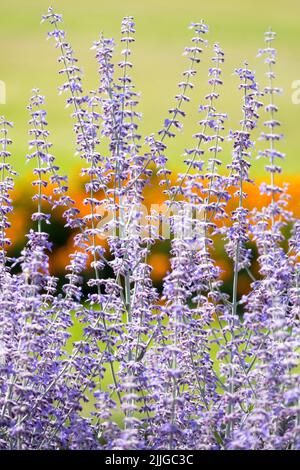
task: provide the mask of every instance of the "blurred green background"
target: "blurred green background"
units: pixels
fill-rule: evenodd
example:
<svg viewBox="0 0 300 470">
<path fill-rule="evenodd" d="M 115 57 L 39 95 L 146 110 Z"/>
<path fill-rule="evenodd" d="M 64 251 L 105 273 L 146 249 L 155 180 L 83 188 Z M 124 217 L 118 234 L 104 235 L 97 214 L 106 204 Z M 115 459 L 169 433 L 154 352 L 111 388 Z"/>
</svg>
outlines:
<svg viewBox="0 0 300 470">
<path fill-rule="evenodd" d="M 158 130 L 169 109 L 172 105 L 177 83 L 181 78 L 181 73 L 186 67 L 186 61 L 182 54 L 184 46 L 189 44 L 191 33 L 187 28 L 190 22 L 203 19 L 210 25 L 210 45 L 203 58 L 196 81 L 198 85 L 192 93 L 192 101 L 186 108 L 188 115 L 185 121 L 185 128 L 169 148 L 170 166 L 181 165 L 183 149 L 191 144 L 193 134 L 197 128 L 197 109 L 207 91 L 207 71 L 214 42 L 219 42 L 226 53 L 226 64 L 224 68 L 224 84 L 219 110 L 229 112 L 228 128 L 236 128 L 240 115 L 240 94 L 237 89 L 238 79 L 231 73 L 247 58 L 251 67 L 257 70 L 257 76 L 262 86 L 266 85 L 262 60 L 256 58 L 257 49 L 263 46 L 263 33 L 270 26 L 279 34 L 276 43 L 278 50 L 278 84 L 284 88 L 284 94 L 278 100 L 285 138 L 280 147 L 288 155 L 284 167 L 287 174 L 300 173 L 298 126 L 300 115 L 300 106 L 292 103 L 292 82 L 300 79 L 299 19 L 300 15 L 300 0 L 253 0 L 247 3 L 236 0 L 86 0 L 82 2 L 69 0 L 1 0 L 0 31 L 1 57 L 0 80 L 5 82 L 7 90 L 7 103 L 0 105 L 0 114 L 4 114 L 15 123 L 13 154 L 14 165 L 23 176 L 30 170 L 25 164 L 28 135 L 26 106 L 32 87 L 39 87 L 46 96 L 54 152 L 63 168 L 71 174 L 78 170 L 79 161 L 74 155 L 75 146 L 69 110 L 64 108 L 65 98 L 56 92 L 61 79 L 58 75 L 57 53 L 52 43 L 46 41 L 47 25 L 40 23 L 41 15 L 46 12 L 50 3 L 56 10 L 64 15 L 64 26 L 85 74 L 84 84 L 87 89 L 96 89 L 98 84 L 97 65 L 90 47 L 101 31 L 107 36 L 119 39 L 122 16 L 133 15 L 136 21 L 136 42 L 133 47 L 134 77 L 137 90 L 142 92 L 140 110 L 144 114 L 141 129 L 144 134 Z M 253 174 L 260 175 L 265 162 L 254 161 Z M 228 162 L 231 155 L 227 146 L 224 158 Z"/>
</svg>

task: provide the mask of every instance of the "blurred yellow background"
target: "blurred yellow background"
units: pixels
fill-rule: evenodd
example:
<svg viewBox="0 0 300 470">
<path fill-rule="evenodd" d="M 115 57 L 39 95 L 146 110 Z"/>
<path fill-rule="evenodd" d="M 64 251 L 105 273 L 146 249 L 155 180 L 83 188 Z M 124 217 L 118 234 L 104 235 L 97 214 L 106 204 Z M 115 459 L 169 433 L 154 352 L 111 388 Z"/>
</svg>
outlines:
<svg viewBox="0 0 300 470">
<path fill-rule="evenodd" d="M 101 31 L 108 37 L 120 38 L 120 23 L 123 15 L 134 15 L 136 22 L 136 42 L 133 47 L 134 77 L 137 90 L 142 92 L 140 110 L 143 114 L 141 129 L 145 134 L 158 130 L 169 109 L 172 105 L 177 83 L 186 65 L 182 52 L 184 47 L 189 44 L 191 33 L 188 29 L 189 23 L 203 18 L 209 25 L 210 29 L 209 39 L 210 45 L 203 58 L 196 81 L 197 87 L 192 94 L 192 102 L 186 108 L 188 113 L 184 130 L 171 145 L 169 151 L 170 165 L 174 168 L 181 164 L 183 150 L 192 141 L 191 136 L 197 128 L 197 108 L 206 92 L 207 72 L 213 43 L 219 41 L 226 54 L 226 63 L 224 69 L 224 84 L 219 110 L 229 112 L 228 128 L 236 128 L 240 115 L 240 95 L 237 89 L 237 79 L 231 72 L 247 58 L 250 66 L 257 70 L 257 77 L 262 86 L 266 84 L 262 60 L 256 58 L 257 49 L 263 46 L 263 33 L 271 26 L 278 34 L 276 45 L 278 49 L 278 84 L 284 88 L 284 95 L 278 99 L 285 138 L 280 148 L 288 155 L 283 167 L 288 174 L 300 172 L 298 125 L 300 114 L 300 106 L 292 103 L 292 83 L 300 78 L 299 18 L 300 14 L 300 0 L 254 0 L 247 2 L 236 0 L 109 0 L 87 0 L 83 2 L 71 0 L 1 0 L 0 32 L 1 58 L 0 79 L 6 83 L 7 99 L 6 105 L 0 105 L 0 112 L 15 122 L 13 154 L 13 160 L 19 172 L 23 175 L 30 169 L 24 166 L 27 140 L 27 117 L 26 107 L 31 89 L 38 86 L 47 98 L 47 107 L 55 154 L 63 168 L 73 174 L 78 168 L 78 161 L 74 154 L 75 147 L 69 110 L 64 109 L 64 97 L 57 94 L 57 88 L 61 81 L 58 75 L 57 52 L 51 43 L 46 41 L 47 26 L 40 23 L 41 15 L 46 12 L 50 3 L 56 10 L 64 15 L 64 26 L 85 74 L 84 83 L 87 90 L 97 88 L 98 81 L 96 64 L 90 47 Z M 254 174 L 261 174 L 265 162 L 254 160 L 253 169 Z M 230 148 L 226 145 L 224 158 L 227 163 L 230 158 Z"/>
</svg>

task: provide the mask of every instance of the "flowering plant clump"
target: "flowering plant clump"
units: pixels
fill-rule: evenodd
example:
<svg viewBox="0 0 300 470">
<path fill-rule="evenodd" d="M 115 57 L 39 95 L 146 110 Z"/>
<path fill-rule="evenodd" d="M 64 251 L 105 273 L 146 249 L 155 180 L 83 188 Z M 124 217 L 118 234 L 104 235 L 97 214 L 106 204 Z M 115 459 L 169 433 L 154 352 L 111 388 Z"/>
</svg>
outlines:
<svg viewBox="0 0 300 470">
<path fill-rule="evenodd" d="M 36 161 L 33 202 L 36 206 L 26 244 L 19 256 L 13 259 L 8 255 L 10 214 L 13 210 L 11 198 L 15 173 L 10 163 L 10 121 L 1 118 L 0 185 L 0 449 L 300 449 L 300 381 L 299 376 L 300 326 L 300 222 L 287 208 L 287 187 L 276 182 L 282 169 L 278 163 L 284 156 L 276 144 L 283 137 L 278 130 L 276 95 L 281 92 L 275 83 L 276 50 L 272 46 L 276 34 L 270 30 L 265 36 L 266 47 L 258 53 L 266 59 L 268 85 L 261 89 L 247 63 L 236 70 L 241 97 L 241 121 L 238 129 L 226 131 L 227 115 L 218 103 L 222 80 L 224 53 L 218 44 L 214 44 L 208 76 L 210 90 L 199 107 L 201 116 L 193 147 L 185 150 L 184 161 L 187 169 L 175 178 L 167 167 L 167 144 L 182 127 L 193 84 L 207 41 L 208 27 L 202 22 L 191 24 L 192 42 L 184 51 L 188 64 L 173 105 L 160 130 L 141 140 L 139 129 L 138 95 L 131 79 L 131 49 L 134 42 L 135 26 L 132 16 L 124 18 L 121 27 L 122 57 L 116 66 L 114 62 L 115 41 L 102 36 L 93 45 L 99 69 L 99 88 L 86 94 L 77 60 L 61 26 L 63 18 L 50 8 L 42 20 L 49 25 L 49 36 L 55 43 L 63 83 L 60 88 L 71 110 L 86 192 L 84 204 L 89 210 L 82 215 L 69 194 L 67 178 L 59 172 L 50 140 L 44 96 L 35 88 L 28 106 L 30 135 L 28 159 Z M 63 208 L 66 227 L 73 231 L 75 248 L 70 258 L 62 291 L 49 269 L 50 238 L 47 229 L 56 208 Z M 171 245 L 171 266 L 160 291 L 153 286 L 148 258 L 156 241 L 169 237 Z M 259 209 L 246 209 L 247 185 L 253 184 L 250 176 L 251 156 L 266 158 L 267 182 L 261 185 L 260 192 L 267 202 Z M 233 285 L 230 296 L 222 287 L 222 269 L 216 264 L 214 246 L 222 241 L 233 268 Z M 154 207 L 145 216 L 143 202 L 152 174 L 156 175 L 165 193 L 165 208 Z M 222 170 L 222 144 L 225 139 L 232 141 L 232 162 Z M 251 290 L 242 297 L 238 293 L 240 274 L 246 272 L 251 280 Z M 254 277 L 252 268 L 253 252 L 258 253 L 259 276 Z M 260 116 L 263 106 L 269 116 L 261 127 Z M 262 126 L 258 146 L 252 137 Z M 80 331 L 79 340 L 73 339 L 74 324 Z M 83 277 L 86 267 L 92 275 Z M 161 229 L 168 225 L 168 235 Z"/>
</svg>

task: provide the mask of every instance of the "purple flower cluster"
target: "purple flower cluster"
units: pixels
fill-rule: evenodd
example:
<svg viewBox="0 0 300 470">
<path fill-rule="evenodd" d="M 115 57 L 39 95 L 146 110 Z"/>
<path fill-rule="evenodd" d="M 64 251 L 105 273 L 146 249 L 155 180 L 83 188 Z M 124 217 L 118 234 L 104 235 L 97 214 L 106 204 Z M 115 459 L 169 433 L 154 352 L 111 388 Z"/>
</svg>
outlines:
<svg viewBox="0 0 300 470">
<path fill-rule="evenodd" d="M 62 27 L 62 17 L 49 8 L 43 19 L 50 27 L 49 38 L 54 40 L 59 55 L 60 73 L 64 81 L 60 88 L 71 111 L 78 154 L 81 158 L 86 195 L 83 203 L 88 209 L 83 217 L 69 195 L 67 177 L 61 174 L 52 151 L 44 96 L 35 88 L 28 104 L 30 135 L 28 159 L 35 162 L 33 200 L 36 206 L 26 244 L 16 260 L 8 257 L 10 214 L 13 210 L 11 196 L 15 173 L 9 162 L 10 130 L 12 124 L 2 117 L 0 124 L 0 449 L 192 449 L 215 450 L 240 449 L 269 449 L 300 450 L 300 300 L 300 223 L 287 209 L 287 187 L 276 185 L 275 176 L 282 171 L 276 161 L 284 156 L 276 147 L 282 136 L 276 130 L 280 124 L 274 117 L 278 110 L 274 97 L 281 91 L 275 85 L 276 50 L 271 46 L 276 34 L 270 31 L 265 36 L 266 46 L 258 55 L 266 57 L 268 85 L 260 89 L 255 75 L 246 63 L 236 71 L 242 96 L 242 117 L 239 130 L 226 130 L 228 115 L 218 109 L 225 55 L 218 43 L 214 45 L 208 73 L 209 90 L 199 107 L 200 118 L 194 146 L 186 149 L 183 158 L 187 169 L 174 178 L 167 166 L 167 141 L 181 129 L 197 69 L 206 46 L 208 27 L 202 22 L 192 24 L 192 44 L 183 51 L 189 61 L 173 105 L 161 129 L 142 140 L 139 131 L 139 96 L 132 79 L 132 49 L 135 39 L 135 25 L 133 17 L 124 17 L 121 27 L 121 60 L 114 61 L 116 42 L 101 35 L 93 45 L 98 66 L 99 82 L 97 89 L 85 93 L 78 61 Z M 65 225 L 74 232 L 74 245 L 61 291 L 49 268 L 49 255 L 52 245 L 47 228 L 57 207 L 64 208 Z M 257 153 L 268 160 L 266 170 L 271 182 L 261 184 L 261 194 L 268 196 L 269 202 L 261 208 L 249 211 L 245 204 L 247 185 L 251 183 L 251 159 L 257 154 L 253 134 L 260 126 L 260 111 L 263 105 L 270 116 L 259 139 L 267 146 Z M 156 226 L 162 219 L 170 225 L 171 267 L 164 279 L 161 293 L 153 284 L 149 259 L 156 240 L 165 238 Z M 145 191 L 155 173 L 164 189 L 167 211 L 163 215 L 154 210 L 146 217 L 143 211 Z M 221 243 L 232 265 L 233 283 L 230 295 L 223 289 L 222 272 L 215 259 L 215 247 Z M 222 169 L 222 143 L 226 139 L 232 142 L 232 162 Z M 239 297 L 240 273 L 245 272 L 251 279 L 251 292 Z M 259 270 L 257 278 L 252 274 L 252 259 L 256 251 Z M 288 225 L 291 234 L 287 241 L 283 231 Z M 106 237 L 108 249 L 101 242 Z"/>
</svg>

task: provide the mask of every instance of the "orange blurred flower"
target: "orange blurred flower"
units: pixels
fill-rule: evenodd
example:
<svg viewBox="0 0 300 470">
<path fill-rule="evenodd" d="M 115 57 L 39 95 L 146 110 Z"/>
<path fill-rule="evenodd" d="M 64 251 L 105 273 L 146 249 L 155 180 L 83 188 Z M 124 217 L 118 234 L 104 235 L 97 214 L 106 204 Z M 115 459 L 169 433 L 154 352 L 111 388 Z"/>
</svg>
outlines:
<svg viewBox="0 0 300 470">
<path fill-rule="evenodd" d="M 162 279 L 167 273 L 170 269 L 170 262 L 168 254 L 161 252 L 155 252 L 157 253 L 152 253 L 149 257 L 148 263 L 153 268 L 151 273 L 151 277 L 154 282 L 158 282 L 162 280 Z"/>
</svg>

